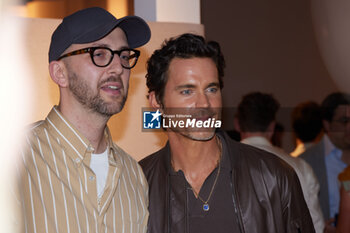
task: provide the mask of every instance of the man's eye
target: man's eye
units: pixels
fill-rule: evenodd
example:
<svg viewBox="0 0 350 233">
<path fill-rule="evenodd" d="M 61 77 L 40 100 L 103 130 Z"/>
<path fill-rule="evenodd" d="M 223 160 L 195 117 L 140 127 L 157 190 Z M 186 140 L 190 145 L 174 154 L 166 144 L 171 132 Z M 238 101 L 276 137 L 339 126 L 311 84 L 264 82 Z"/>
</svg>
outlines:
<svg viewBox="0 0 350 233">
<path fill-rule="evenodd" d="M 350 122 L 350 118 L 344 117 L 341 118 L 337 121 L 342 124 L 346 124 Z"/>
<path fill-rule="evenodd" d="M 218 88 L 216 87 L 211 87 L 206 90 L 211 93 L 216 93 L 218 90 Z"/>
<path fill-rule="evenodd" d="M 97 58 L 103 58 L 109 56 L 110 54 L 109 50 L 105 49 L 97 49 L 93 52 L 93 56 Z"/>
<path fill-rule="evenodd" d="M 130 56 L 128 55 L 122 55 L 121 54 L 120 59 L 128 61 L 130 58 Z"/>
<path fill-rule="evenodd" d="M 108 56 L 107 55 L 107 53 L 102 51 L 103 52 L 94 52 L 93 56 L 97 58 L 100 58 Z"/>
<path fill-rule="evenodd" d="M 192 91 L 188 89 L 184 90 L 183 89 L 180 93 L 183 95 L 188 95 L 192 93 Z"/>
<path fill-rule="evenodd" d="M 127 51 L 123 51 L 120 55 L 120 59 L 127 61 L 131 59 L 130 52 L 126 50 Z"/>
</svg>

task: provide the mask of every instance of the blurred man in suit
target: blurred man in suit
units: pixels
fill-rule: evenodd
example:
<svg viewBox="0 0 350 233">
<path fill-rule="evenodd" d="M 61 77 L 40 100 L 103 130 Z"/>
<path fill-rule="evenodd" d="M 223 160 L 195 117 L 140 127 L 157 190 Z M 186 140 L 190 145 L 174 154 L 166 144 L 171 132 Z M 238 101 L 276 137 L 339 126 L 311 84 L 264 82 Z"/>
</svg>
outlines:
<svg viewBox="0 0 350 233">
<path fill-rule="evenodd" d="M 322 110 L 323 124 L 325 134 L 320 142 L 299 156 L 311 165 L 320 183 L 320 193 L 319 195 L 321 207 L 324 216 L 327 221 L 326 228 L 331 228 L 333 227 L 338 214 L 340 197 L 339 196 L 339 192 L 340 186 L 337 178 L 339 173 L 343 171 L 350 163 L 350 94 L 337 92 L 329 95 L 325 98 L 321 105 Z"/>
</svg>

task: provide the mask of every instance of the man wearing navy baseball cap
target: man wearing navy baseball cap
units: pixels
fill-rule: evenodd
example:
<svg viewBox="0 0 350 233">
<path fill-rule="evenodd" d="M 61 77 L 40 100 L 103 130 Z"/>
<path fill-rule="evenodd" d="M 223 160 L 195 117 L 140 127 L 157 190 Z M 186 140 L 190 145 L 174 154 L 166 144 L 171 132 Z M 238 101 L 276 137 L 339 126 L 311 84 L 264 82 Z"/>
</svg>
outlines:
<svg viewBox="0 0 350 233">
<path fill-rule="evenodd" d="M 21 203 L 23 207 L 25 232 L 72 232 L 76 233 L 97 232 L 146 232 L 148 217 L 148 186 L 141 169 L 134 160 L 113 142 L 109 131 L 106 125 L 111 116 L 121 111 L 127 98 L 130 71 L 136 64 L 141 52 L 135 49 L 147 43 L 151 35 L 150 29 L 144 20 L 136 16 L 129 16 L 118 19 L 102 8 L 93 7 L 81 10 L 64 18 L 52 35 L 49 51 L 49 72 L 52 79 L 58 86 L 60 91 L 60 101 L 58 106 L 54 106 L 45 120 L 33 124 L 26 137 L 25 145 L 22 149 L 23 163 L 21 167 Z"/>
</svg>

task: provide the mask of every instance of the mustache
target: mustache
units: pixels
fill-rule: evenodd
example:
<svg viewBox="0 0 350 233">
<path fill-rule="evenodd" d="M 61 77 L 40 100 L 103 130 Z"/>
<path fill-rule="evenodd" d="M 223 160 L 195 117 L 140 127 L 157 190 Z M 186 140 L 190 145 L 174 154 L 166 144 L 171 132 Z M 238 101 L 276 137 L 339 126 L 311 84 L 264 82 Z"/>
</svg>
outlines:
<svg viewBox="0 0 350 233">
<path fill-rule="evenodd" d="M 103 86 L 105 83 L 114 82 L 120 83 L 122 87 L 124 86 L 122 81 L 120 77 L 118 76 L 112 76 L 108 77 L 108 78 L 104 80 L 99 83 L 99 87 Z"/>
<path fill-rule="evenodd" d="M 199 118 L 208 117 L 210 118 L 216 115 L 216 113 L 213 109 L 209 108 L 205 108 L 201 109 L 196 109 L 195 111 L 191 112 L 192 118 Z"/>
</svg>

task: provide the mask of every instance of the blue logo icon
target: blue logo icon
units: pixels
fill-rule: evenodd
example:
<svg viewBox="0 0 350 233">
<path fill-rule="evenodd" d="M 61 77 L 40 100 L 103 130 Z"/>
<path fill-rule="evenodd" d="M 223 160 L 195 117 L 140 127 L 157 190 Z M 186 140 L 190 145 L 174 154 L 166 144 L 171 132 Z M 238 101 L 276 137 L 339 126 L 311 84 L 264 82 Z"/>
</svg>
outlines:
<svg viewBox="0 0 350 233">
<path fill-rule="evenodd" d="M 161 127 L 161 114 L 158 109 L 156 112 L 148 111 L 144 111 L 143 114 L 143 128 L 146 129 L 160 129 Z"/>
</svg>

